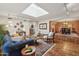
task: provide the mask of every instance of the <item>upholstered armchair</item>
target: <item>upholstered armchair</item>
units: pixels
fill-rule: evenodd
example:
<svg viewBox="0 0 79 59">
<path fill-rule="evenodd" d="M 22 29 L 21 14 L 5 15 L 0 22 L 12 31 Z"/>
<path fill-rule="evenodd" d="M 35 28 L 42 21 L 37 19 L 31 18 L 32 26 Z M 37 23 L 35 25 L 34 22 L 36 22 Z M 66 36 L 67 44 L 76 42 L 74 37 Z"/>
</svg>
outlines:
<svg viewBox="0 0 79 59">
<path fill-rule="evenodd" d="M 55 33 L 53 32 L 49 32 L 49 34 L 47 36 L 47 41 L 53 41 L 54 43 L 54 39 Z"/>
</svg>

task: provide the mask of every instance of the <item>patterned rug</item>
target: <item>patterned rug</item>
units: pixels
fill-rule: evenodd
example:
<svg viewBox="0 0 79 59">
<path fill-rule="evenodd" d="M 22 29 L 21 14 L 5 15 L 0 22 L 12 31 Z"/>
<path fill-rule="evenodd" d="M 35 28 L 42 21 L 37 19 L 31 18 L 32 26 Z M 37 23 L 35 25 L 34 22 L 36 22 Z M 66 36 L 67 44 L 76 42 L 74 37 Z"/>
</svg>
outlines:
<svg viewBox="0 0 79 59">
<path fill-rule="evenodd" d="M 36 47 L 36 56 L 41 56 L 54 44 L 51 42 L 47 42 L 49 43 L 42 41 L 44 40 L 38 40 L 38 44 L 39 43 Z"/>
</svg>

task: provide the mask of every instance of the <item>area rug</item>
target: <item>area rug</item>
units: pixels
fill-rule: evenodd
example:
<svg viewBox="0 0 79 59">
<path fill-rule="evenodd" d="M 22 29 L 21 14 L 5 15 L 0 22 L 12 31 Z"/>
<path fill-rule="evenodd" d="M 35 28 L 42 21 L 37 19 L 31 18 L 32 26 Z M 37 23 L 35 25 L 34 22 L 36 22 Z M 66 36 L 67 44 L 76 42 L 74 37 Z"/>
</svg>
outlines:
<svg viewBox="0 0 79 59">
<path fill-rule="evenodd" d="M 42 56 L 52 45 L 53 47 L 53 43 L 52 42 L 48 43 L 42 40 L 38 40 L 38 44 L 39 43 L 36 47 L 36 51 L 35 55 L 38 56 Z"/>
</svg>

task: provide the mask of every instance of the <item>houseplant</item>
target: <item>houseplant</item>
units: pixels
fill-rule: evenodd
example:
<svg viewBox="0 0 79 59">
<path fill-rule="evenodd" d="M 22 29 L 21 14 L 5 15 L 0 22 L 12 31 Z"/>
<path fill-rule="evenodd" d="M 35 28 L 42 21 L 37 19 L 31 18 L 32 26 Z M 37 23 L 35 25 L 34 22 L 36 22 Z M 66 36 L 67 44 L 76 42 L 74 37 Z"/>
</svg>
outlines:
<svg viewBox="0 0 79 59">
<path fill-rule="evenodd" d="M 4 35 L 5 29 L 5 25 L 1 24 L 0 25 L 0 45 L 1 47 Z"/>
</svg>

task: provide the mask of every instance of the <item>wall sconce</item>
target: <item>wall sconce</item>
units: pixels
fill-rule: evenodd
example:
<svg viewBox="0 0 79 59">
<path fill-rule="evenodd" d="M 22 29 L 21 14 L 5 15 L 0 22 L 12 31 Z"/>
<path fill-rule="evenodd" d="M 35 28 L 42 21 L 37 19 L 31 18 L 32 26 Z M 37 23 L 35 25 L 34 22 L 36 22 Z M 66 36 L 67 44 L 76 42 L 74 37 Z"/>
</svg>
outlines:
<svg viewBox="0 0 79 59">
<path fill-rule="evenodd" d="M 10 25 L 6 25 L 7 29 L 9 26 Z"/>
<path fill-rule="evenodd" d="M 13 24 L 8 24 L 11 26 L 13 26 Z"/>
</svg>

